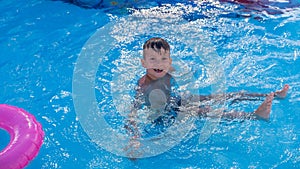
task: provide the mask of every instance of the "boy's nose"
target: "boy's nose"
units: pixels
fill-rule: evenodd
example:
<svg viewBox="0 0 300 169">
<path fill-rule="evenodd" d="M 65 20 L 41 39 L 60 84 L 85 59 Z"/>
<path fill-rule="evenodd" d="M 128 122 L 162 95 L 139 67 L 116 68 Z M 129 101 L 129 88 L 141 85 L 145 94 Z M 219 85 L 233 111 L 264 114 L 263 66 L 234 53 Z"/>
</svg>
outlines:
<svg viewBox="0 0 300 169">
<path fill-rule="evenodd" d="M 159 60 L 158 61 L 157 59 L 156 64 L 159 66 L 163 64 L 163 61 Z"/>
</svg>

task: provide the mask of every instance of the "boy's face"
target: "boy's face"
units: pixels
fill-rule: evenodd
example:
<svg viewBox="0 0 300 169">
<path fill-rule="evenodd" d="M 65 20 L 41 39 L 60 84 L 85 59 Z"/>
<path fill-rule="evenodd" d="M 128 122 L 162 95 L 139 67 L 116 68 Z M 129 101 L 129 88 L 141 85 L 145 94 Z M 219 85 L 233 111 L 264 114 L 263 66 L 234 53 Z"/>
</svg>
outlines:
<svg viewBox="0 0 300 169">
<path fill-rule="evenodd" d="M 140 61 L 142 62 L 142 66 L 147 69 L 147 74 L 153 79 L 157 79 L 163 77 L 163 75 L 164 77 L 171 67 L 172 60 L 170 57 L 170 51 L 166 51 L 163 49 L 162 49 L 158 52 L 151 48 L 146 48 L 148 49 L 144 49 L 143 52 L 144 58 Z"/>
</svg>

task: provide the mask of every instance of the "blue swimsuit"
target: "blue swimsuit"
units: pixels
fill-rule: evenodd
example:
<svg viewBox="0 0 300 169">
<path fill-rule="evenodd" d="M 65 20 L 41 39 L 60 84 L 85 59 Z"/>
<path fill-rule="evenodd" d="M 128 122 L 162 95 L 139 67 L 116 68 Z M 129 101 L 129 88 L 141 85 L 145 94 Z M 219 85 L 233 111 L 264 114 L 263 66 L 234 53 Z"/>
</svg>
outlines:
<svg viewBox="0 0 300 169">
<path fill-rule="evenodd" d="M 142 85 L 138 87 L 136 98 L 135 104 L 134 104 L 136 109 L 143 109 L 144 106 L 151 107 L 151 102 L 150 104 L 149 96 L 152 91 L 157 89 L 163 93 L 166 97 L 166 101 L 164 109 L 161 110 L 160 116 L 159 116 L 155 119 L 151 121 L 151 123 L 140 127 L 144 128 L 144 132 L 141 133 L 143 137 L 148 137 L 159 134 L 163 132 L 175 122 L 175 118 L 177 117 L 177 113 L 181 104 L 181 99 L 178 93 L 178 86 L 175 80 L 170 74 L 166 74 L 165 76 L 159 79 L 155 80 L 150 80 L 148 84 Z"/>
</svg>

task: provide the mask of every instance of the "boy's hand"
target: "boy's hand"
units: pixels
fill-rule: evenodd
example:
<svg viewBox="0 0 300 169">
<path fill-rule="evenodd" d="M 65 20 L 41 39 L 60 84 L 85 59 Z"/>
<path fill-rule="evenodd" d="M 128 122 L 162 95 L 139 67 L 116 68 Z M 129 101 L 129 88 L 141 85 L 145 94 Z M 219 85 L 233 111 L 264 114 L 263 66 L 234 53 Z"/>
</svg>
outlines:
<svg viewBox="0 0 300 169">
<path fill-rule="evenodd" d="M 140 148 L 141 144 L 138 139 L 140 137 L 134 136 L 129 140 L 129 143 L 124 149 L 125 152 L 126 150 L 128 158 L 132 160 L 136 160 L 138 157 L 142 155 L 142 153 L 139 148 Z"/>
</svg>

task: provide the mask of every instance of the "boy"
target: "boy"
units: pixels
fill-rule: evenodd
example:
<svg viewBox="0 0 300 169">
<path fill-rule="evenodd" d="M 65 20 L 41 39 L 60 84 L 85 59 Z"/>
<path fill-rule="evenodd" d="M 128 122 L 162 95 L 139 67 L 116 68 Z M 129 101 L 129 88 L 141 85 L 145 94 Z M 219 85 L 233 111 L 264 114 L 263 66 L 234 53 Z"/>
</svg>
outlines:
<svg viewBox="0 0 300 169">
<path fill-rule="evenodd" d="M 139 79 L 135 103 L 134 104 L 134 108 L 129 115 L 129 124 L 125 126 L 130 133 L 133 134 L 132 140 L 133 140 L 141 136 L 137 122 L 137 111 L 141 109 L 146 109 L 146 113 L 148 113 L 147 118 L 150 121 L 157 127 L 157 124 L 160 124 L 166 128 L 173 123 L 178 111 L 180 111 L 181 107 L 187 108 L 188 104 L 191 102 L 207 101 L 217 99 L 221 95 L 195 96 L 190 96 L 188 100 L 182 100 L 176 90 L 177 86 L 175 79 L 168 73 L 173 70 L 172 66 L 172 60 L 170 56 L 170 46 L 163 38 L 152 38 L 147 40 L 143 46 L 143 59 L 141 59 L 142 66 L 146 69 L 146 75 Z M 222 113 L 222 118 L 231 119 L 257 119 L 268 120 L 270 116 L 271 107 L 274 97 L 283 98 L 286 96 L 289 86 L 285 85 L 283 89 L 270 94 L 232 93 L 222 95 L 227 98 L 234 98 L 234 100 L 244 100 L 250 97 L 266 97 L 264 101 L 253 113 L 239 112 L 232 111 L 226 113 Z M 213 117 L 209 113 L 211 108 L 209 107 L 201 107 L 191 108 L 201 117 L 206 117 L 208 116 Z M 138 147 L 137 142 L 132 144 Z M 147 130 L 146 126 L 143 130 Z"/>
</svg>

